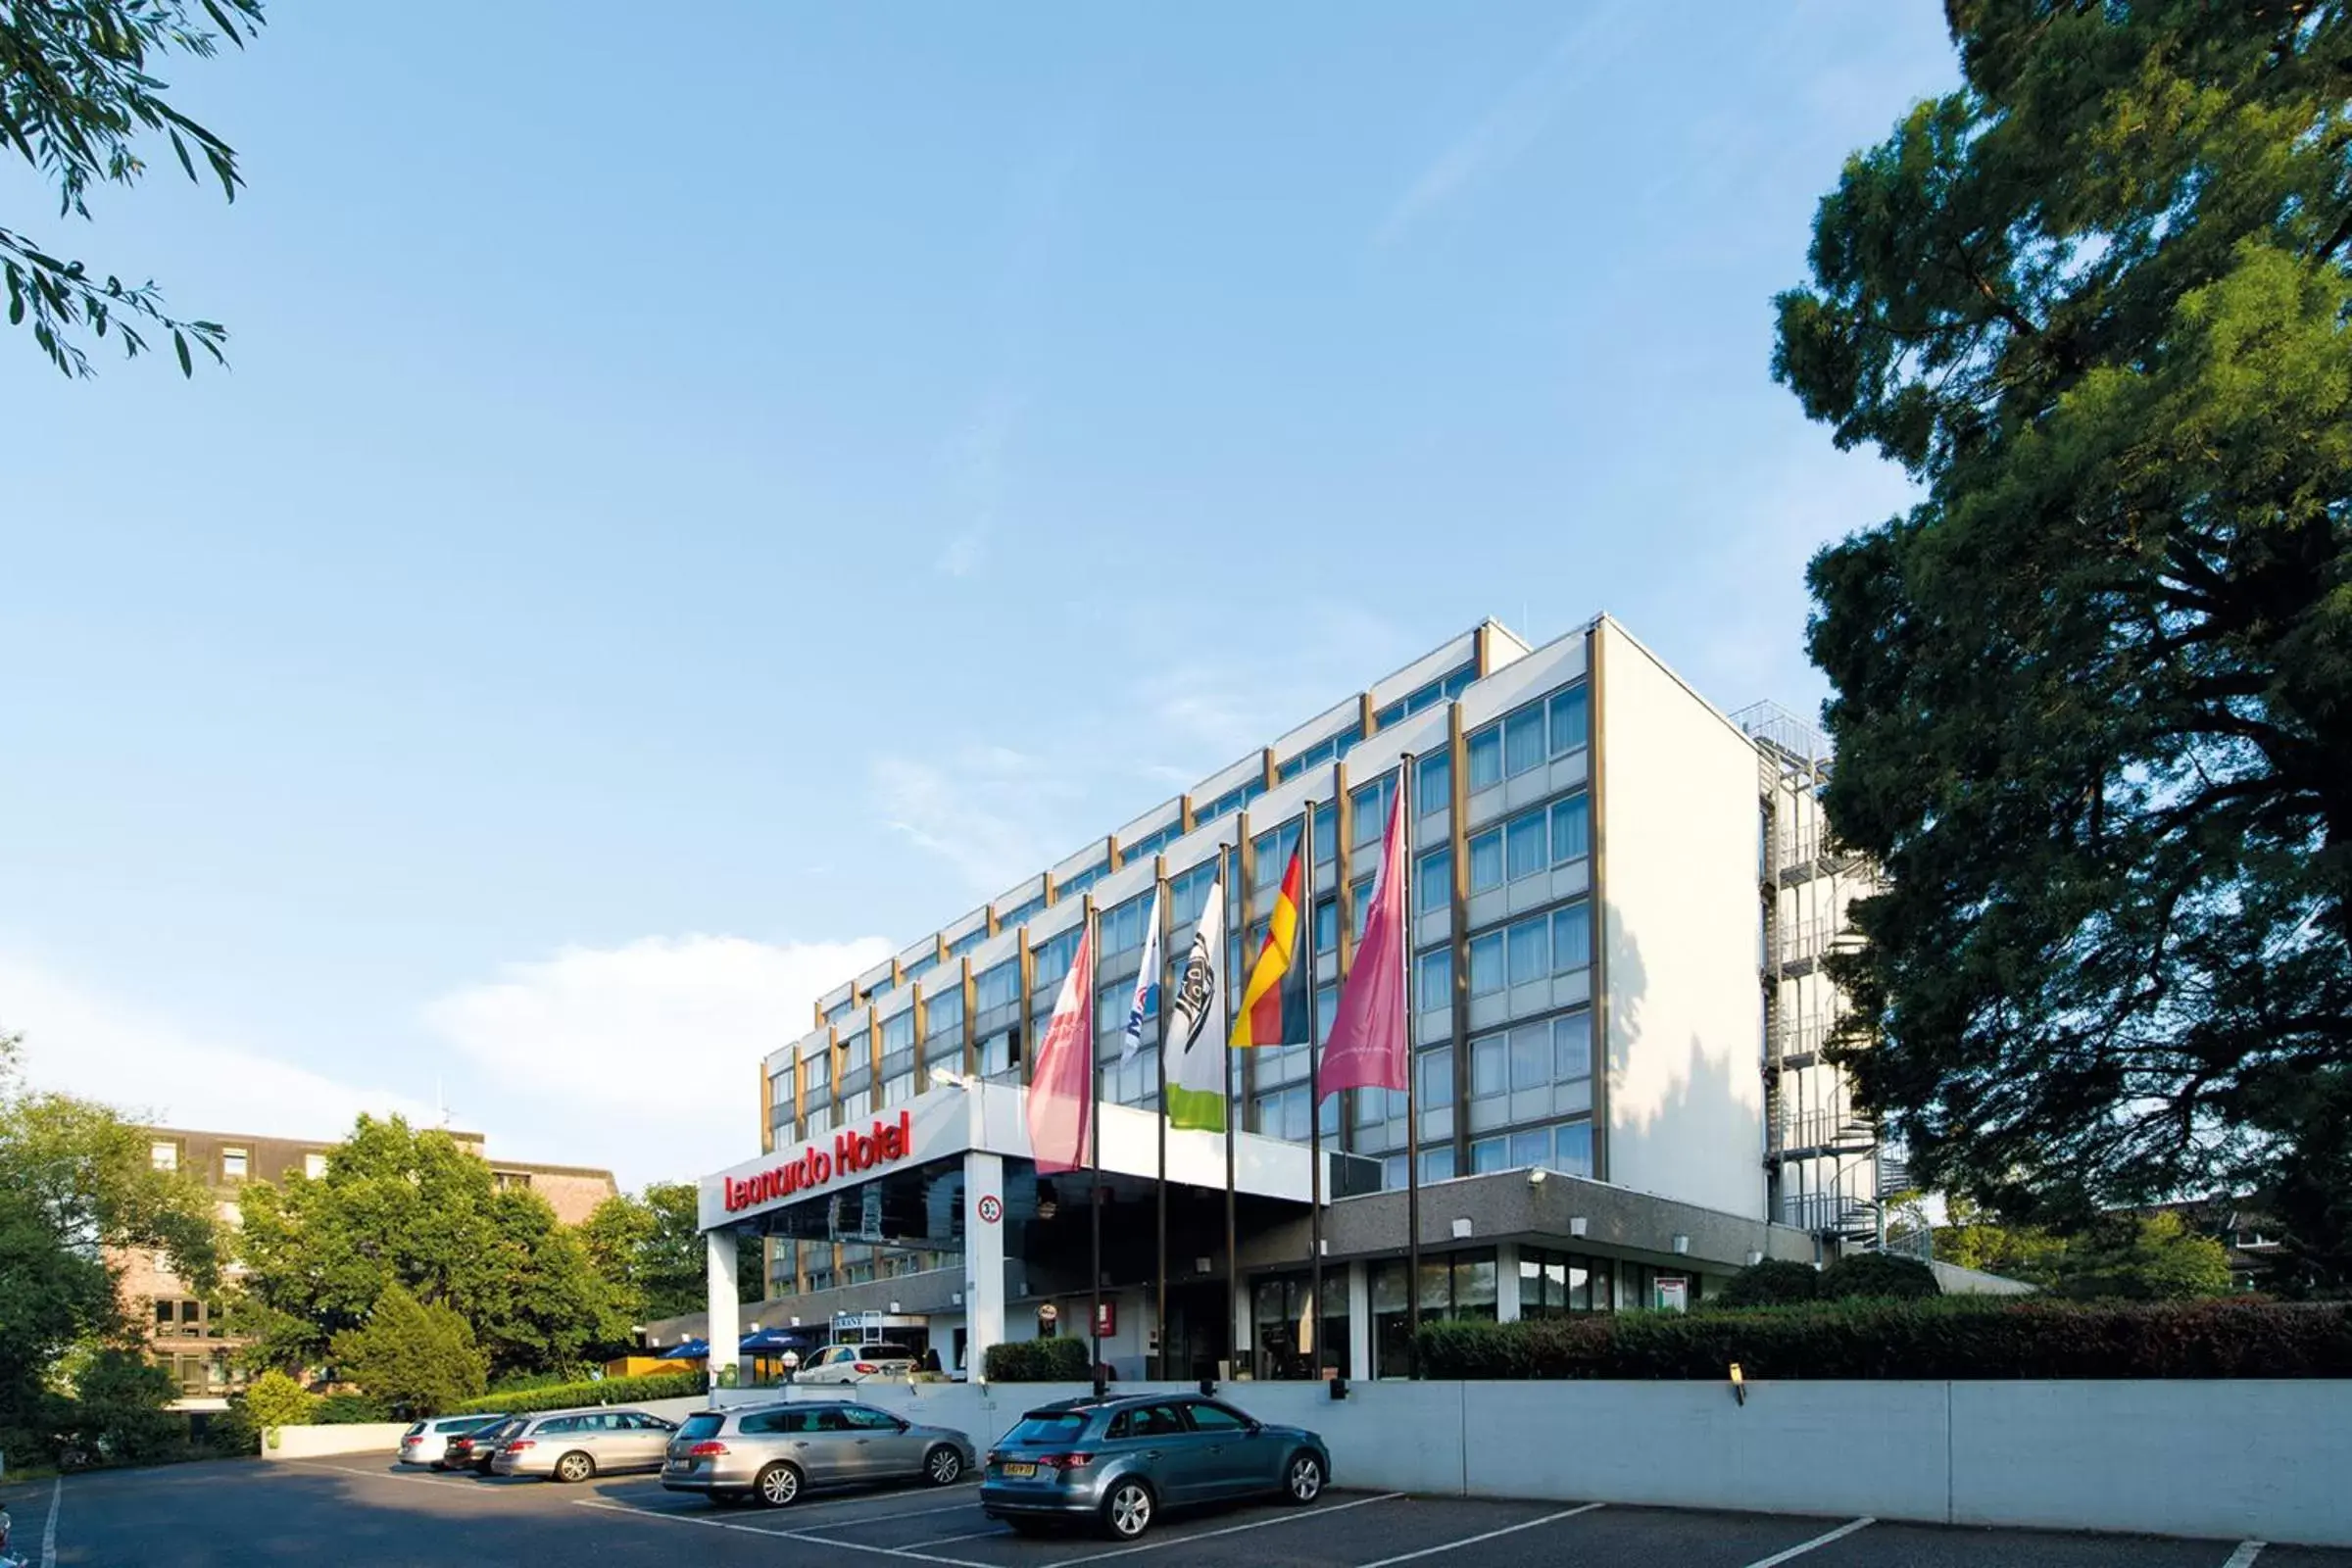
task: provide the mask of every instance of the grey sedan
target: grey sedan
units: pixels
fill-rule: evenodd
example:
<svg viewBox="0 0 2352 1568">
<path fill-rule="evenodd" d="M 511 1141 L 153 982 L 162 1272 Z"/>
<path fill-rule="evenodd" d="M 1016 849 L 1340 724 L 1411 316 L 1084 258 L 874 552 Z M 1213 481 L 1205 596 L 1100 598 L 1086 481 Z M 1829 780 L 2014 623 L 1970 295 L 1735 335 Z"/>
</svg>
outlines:
<svg viewBox="0 0 2352 1568">
<path fill-rule="evenodd" d="M 977 1466 L 977 1451 L 963 1433 L 941 1427 L 916 1425 L 873 1407 L 847 1401 L 799 1401 L 747 1408 L 697 1412 L 687 1417 L 669 1442 L 661 1481 L 666 1490 L 700 1493 L 722 1504 L 752 1499 L 767 1507 L 789 1506 L 808 1489 L 920 1479 L 938 1487 L 954 1484 Z"/>
<path fill-rule="evenodd" d="M 1115 1540 L 1142 1537 L 1162 1510 L 1268 1494 L 1299 1506 L 1316 1501 L 1330 1479 L 1330 1451 L 1321 1437 L 1300 1428 L 1267 1425 L 1214 1399 L 1193 1396 L 1147 1395 L 1101 1400 L 1069 1399 L 1033 1409 L 989 1452 L 979 1494 L 984 1513 L 1025 1532 L 1057 1520 L 1095 1520 Z"/>
</svg>

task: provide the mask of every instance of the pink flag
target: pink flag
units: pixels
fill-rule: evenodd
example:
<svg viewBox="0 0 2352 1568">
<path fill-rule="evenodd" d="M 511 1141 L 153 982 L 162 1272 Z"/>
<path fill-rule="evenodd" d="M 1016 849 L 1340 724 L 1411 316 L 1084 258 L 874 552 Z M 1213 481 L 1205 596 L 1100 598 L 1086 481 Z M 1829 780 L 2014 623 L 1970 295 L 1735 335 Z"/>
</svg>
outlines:
<svg viewBox="0 0 2352 1568">
<path fill-rule="evenodd" d="M 1404 858 L 1401 808 L 1406 789 L 1401 771 L 1387 824 L 1382 860 L 1362 937 L 1340 998 L 1320 1065 L 1320 1091 L 1323 1096 L 1347 1088 L 1383 1088 L 1400 1092 L 1407 1088 L 1407 1059 L 1404 945 L 1405 936 Z"/>
<path fill-rule="evenodd" d="M 1036 1168 L 1044 1174 L 1073 1170 L 1089 1164 L 1089 1135 L 1093 1101 L 1094 1040 L 1093 930 L 1091 920 L 1085 928 L 1035 1058 L 1027 1105 L 1027 1121 Z"/>
</svg>

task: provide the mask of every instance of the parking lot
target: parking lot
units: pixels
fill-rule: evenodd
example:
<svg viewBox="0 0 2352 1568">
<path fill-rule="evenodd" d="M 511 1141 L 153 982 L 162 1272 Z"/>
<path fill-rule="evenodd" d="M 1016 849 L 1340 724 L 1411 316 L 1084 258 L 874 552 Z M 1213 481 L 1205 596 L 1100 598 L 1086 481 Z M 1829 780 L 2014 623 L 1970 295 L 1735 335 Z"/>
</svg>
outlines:
<svg viewBox="0 0 2352 1568">
<path fill-rule="evenodd" d="M 1313 1509 L 1254 1505 L 1173 1519 L 1136 1545 L 1084 1537 L 1018 1539 L 981 1514 L 971 1485 L 815 1496 L 785 1512 L 714 1508 L 643 1478 L 614 1478 L 577 1487 L 405 1471 L 385 1461 L 358 1456 L 312 1461 L 229 1462 L 99 1474 L 7 1492 L 18 1529 L 13 1549 L 36 1568 L 177 1568 L 329 1561 L 357 1568 L 554 1563 L 762 1565 L 766 1568 L 887 1568 L 892 1561 L 954 1568 L 1066 1568 L 1143 1554 L 1155 1560 L 1139 1568 L 1224 1568 L 1238 1558 L 1322 1568 L 1546 1568 L 1556 1564 L 1693 1568 L 2352 1568 L 2352 1553 L 2251 1544 L 1956 1530 L 1891 1523 L 1335 1492 Z M 54 1558 L 44 1553 L 55 1500 Z"/>
</svg>

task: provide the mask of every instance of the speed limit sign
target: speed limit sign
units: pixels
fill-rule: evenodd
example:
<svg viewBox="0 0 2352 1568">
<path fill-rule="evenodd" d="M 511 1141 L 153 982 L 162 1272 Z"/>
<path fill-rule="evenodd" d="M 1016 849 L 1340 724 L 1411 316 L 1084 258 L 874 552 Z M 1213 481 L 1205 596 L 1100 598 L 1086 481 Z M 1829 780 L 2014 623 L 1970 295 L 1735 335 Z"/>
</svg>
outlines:
<svg viewBox="0 0 2352 1568">
<path fill-rule="evenodd" d="M 1003 1213 L 1003 1205 L 1001 1200 L 993 1195 L 983 1197 L 978 1200 L 977 1209 L 979 1217 L 984 1223 L 995 1224 L 1001 1220 Z"/>
</svg>

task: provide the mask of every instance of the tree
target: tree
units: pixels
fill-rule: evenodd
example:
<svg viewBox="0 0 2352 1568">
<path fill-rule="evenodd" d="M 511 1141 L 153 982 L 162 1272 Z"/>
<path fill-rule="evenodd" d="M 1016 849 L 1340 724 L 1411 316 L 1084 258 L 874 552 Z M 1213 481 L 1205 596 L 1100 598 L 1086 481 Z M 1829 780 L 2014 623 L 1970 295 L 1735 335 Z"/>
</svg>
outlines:
<svg viewBox="0 0 2352 1568">
<path fill-rule="evenodd" d="M 1853 1252 L 1839 1258 L 1823 1270 L 1818 1281 L 1818 1296 L 1823 1299 L 1881 1298 L 1927 1298 L 1941 1296 L 1941 1288 L 1928 1265 L 1915 1259 L 1882 1252 Z"/>
<path fill-rule="evenodd" d="M 486 1391 L 488 1363 L 464 1316 L 445 1306 L 423 1302 L 398 1285 L 387 1288 L 363 1325 L 337 1333 L 331 1349 L 339 1370 L 368 1393 L 411 1418 L 438 1415 Z"/>
<path fill-rule="evenodd" d="M 691 1182 L 655 1182 L 636 1195 L 617 1195 L 602 1203 L 581 1228 L 598 1272 L 620 1289 L 625 1315 L 632 1323 L 658 1320 L 704 1311 L 708 1303 L 706 1245 L 699 1226 L 699 1189 Z M 761 1250 L 757 1243 L 745 1243 L 738 1250 L 738 1293 L 743 1299 L 758 1300 L 766 1297 Z"/>
<path fill-rule="evenodd" d="M 2253 1187 L 2308 1251 L 2352 1270 L 2352 11 L 2340 0 L 1946 1 L 1965 84 L 1913 110 L 1883 144 L 1853 157 L 1815 219 L 1809 284 L 1781 295 L 1774 371 L 1844 447 L 1873 446 L 1920 481 L 1922 504 L 1821 552 L 1811 564 L 1810 652 L 1835 688 L 1826 711 L 1838 759 L 1826 803 L 1835 833 L 1884 865 L 1885 885 L 1853 911 L 1866 945 L 1831 963 L 1855 1004 L 1834 1050 L 1930 1184 L 1986 1200 L 2017 1219 L 2080 1228 L 2097 1211 L 2193 1191 Z"/>
<path fill-rule="evenodd" d="M 2107 1217 L 2062 1249 L 2051 1284 L 2054 1293 L 2080 1299 L 2183 1300 L 2230 1294 L 2232 1283 L 2228 1250 L 2219 1241 L 2191 1232 L 2178 1213 L 2162 1211 L 2146 1215 L 2125 1213 Z"/>
<path fill-rule="evenodd" d="M 243 1200 L 242 1253 L 247 1272 L 236 1305 L 236 1328 L 256 1338 L 247 1354 L 251 1364 L 296 1370 L 322 1357 L 336 1337 L 364 1322 L 387 1291 L 396 1287 L 462 1315 L 499 1373 L 568 1369 L 590 1351 L 624 1340 L 628 1321 L 613 1291 L 596 1276 L 581 1239 L 561 1225 L 543 1199 L 526 1191 L 497 1191 L 488 1165 L 441 1131 L 362 1116 L 318 1179 L 291 1175 L 282 1188 L 252 1187 Z"/>
<path fill-rule="evenodd" d="M 279 1370 L 270 1369 L 254 1378 L 240 1396 L 247 1420 L 257 1430 L 306 1423 L 316 1409 L 319 1400 L 296 1380 Z"/>
<path fill-rule="evenodd" d="M 73 1372 L 71 1399 L 59 1401 L 55 1422 L 62 1446 L 122 1462 L 144 1462 L 162 1458 L 186 1436 L 186 1425 L 166 1409 L 180 1394 L 172 1376 L 133 1347 L 112 1346 L 96 1349 Z"/>
<path fill-rule="evenodd" d="M 1820 1274 L 1812 1265 L 1791 1260 L 1768 1259 L 1743 1267 L 1713 1299 L 1713 1305 L 1732 1308 L 1794 1304 L 1812 1301 L 1819 1296 Z"/>
</svg>

